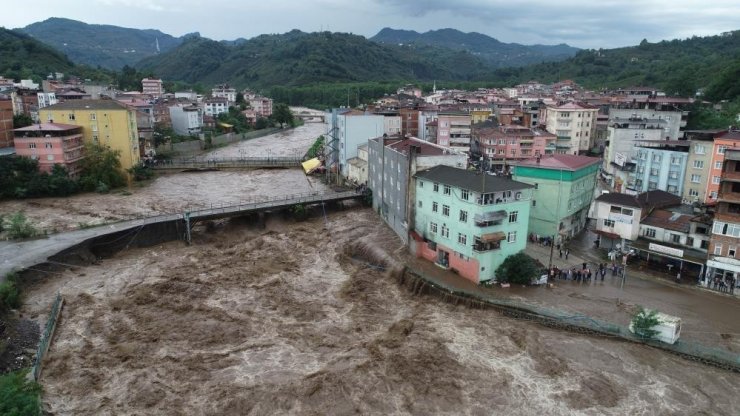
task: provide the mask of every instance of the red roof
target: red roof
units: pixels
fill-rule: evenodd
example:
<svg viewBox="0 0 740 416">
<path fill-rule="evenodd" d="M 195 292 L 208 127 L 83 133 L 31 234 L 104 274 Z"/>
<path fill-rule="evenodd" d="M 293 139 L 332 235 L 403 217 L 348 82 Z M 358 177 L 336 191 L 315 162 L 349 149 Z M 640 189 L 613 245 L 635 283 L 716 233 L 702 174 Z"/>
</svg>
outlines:
<svg viewBox="0 0 740 416">
<path fill-rule="evenodd" d="M 554 107 L 556 108 L 554 109 L 562 110 L 560 109 L 567 110 L 591 109 L 597 109 L 598 107 L 593 106 L 581 103 L 569 102 L 559 106 Z"/>
<path fill-rule="evenodd" d="M 599 158 L 577 155 L 556 154 L 549 156 L 545 156 L 539 159 L 534 158 L 514 163 L 514 165 L 519 166 L 537 167 L 547 169 L 569 170 L 573 171 L 581 169 L 588 166 L 601 163 Z"/>
<path fill-rule="evenodd" d="M 442 155 L 446 153 L 445 149 L 417 139 L 402 139 L 387 146 L 403 154 L 408 154 L 409 149 L 412 145 L 418 147 L 418 155 L 425 156 L 438 155 Z"/>
<path fill-rule="evenodd" d="M 728 131 L 725 131 L 720 134 L 715 136 L 715 138 L 722 139 L 729 139 L 731 140 L 740 139 L 740 130 L 732 130 Z"/>
<path fill-rule="evenodd" d="M 38 124 L 34 124 L 26 127 L 15 129 L 13 130 L 17 132 L 44 131 L 64 131 L 81 128 L 79 126 L 66 124 L 56 123 L 42 123 Z"/>
</svg>

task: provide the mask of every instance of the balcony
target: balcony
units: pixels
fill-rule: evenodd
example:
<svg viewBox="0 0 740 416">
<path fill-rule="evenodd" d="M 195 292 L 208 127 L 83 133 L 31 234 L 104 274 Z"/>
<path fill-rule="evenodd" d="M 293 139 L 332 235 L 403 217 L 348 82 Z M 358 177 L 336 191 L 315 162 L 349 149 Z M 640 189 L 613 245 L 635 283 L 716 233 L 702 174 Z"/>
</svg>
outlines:
<svg viewBox="0 0 740 416">
<path fill-rule="evenodd" d="M 508 213 L 504 210 L 495 211 L 474 214 L 474 222 L 476 226 L 481 227 L 486 227 L 498 225 L 501 225 Z"/>
<path fill-rule="evenodd" d="M 473 252 L 482 253 L 498 250 L 501 248 L 501 241 L 506 239 L 505 233 L 501 232 L 494 233 L 484 234 L 483 235 L 475 237 L 473 248 Z"/>
<path fill-rule="evenodd" d="M 571 139 L 571 137 L 569 136 L 557 136 L 557 140 L 560 141 L 570 141 Z"/>
<path fill-rule="evenodd" d="M 740 182 L 740 172 L 730 171 L 726 172 L 724 172 L 723 171 L 721 180 L 724 182 Z"/>
<path fill-rule="evenodd" d="M 739 203 L 740 203 L 740 193 L 736 192 L 727 191 L 725 192 L 721 191 L 718 196 L 718 202 Z"/>
</svg>

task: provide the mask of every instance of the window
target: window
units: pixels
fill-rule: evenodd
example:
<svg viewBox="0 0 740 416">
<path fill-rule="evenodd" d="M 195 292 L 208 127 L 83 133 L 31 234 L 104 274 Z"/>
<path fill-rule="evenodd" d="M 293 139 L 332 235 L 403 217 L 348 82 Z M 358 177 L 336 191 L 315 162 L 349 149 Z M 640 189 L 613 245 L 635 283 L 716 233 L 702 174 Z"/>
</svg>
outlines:
<svg viewBox="0 0 740 416">
<path fill-rule="evenodd" d="M 720 244 L 716 244 L 713 251 L 714 255 L 721 255 L 722 251 L 722 245 Z"/>
<path fill-rule="evenodd" d="M 447 205 L 443 205 L 442 210 L 442 215 L 445 216 L 449 216 L 450 212 L 450 207 Z"/>
<path fill-rule="evenodd" d="M 461 197 L 462 199 L 467 201 L 469 198 L 469 191 L 464 189 L 465 190 L 461 190 Z"/>
<path fill-rule="evenodd" d="M 424 187 L 424 183 L 423 181 L 419 181 L 419 187 L 422 188 Z M 372 169 L 372 164 L 371 166 L 371 171 Z"/>
<path fill-rule="evenodd" d="M 709 198 L 712 199 L 717 199 L 718 194 L 717 191 L 712 191 L 710 194 Z"/>
<path fill-rule="evenodd" d="M 672 179 L 678 179 L 679 173 L 675 171 L 670 171 L 669 174 L 669 178 Z"/>
<path fill-rule="evenodd" d="M 714 168 L 720 170 L 722 169 L 722 166 L 723 162 L 721 161 L 716 161 L 715 164 Z"/>
<path fill-rule="evenodd" d="M 433 186 L 433 190 L 434 192 L 438 192 L 439 190 L 439 185 L 438 183 L 434 183 Z"/>
<path fill-rule="evenodd" d="M 736 253 L 736 247 L 732 246 L 730 246 L 729 248 L 728 246 L 728 251 L 727 256 L 730 257 L 734 258 Z"/>
<path fill-rule="evenodd" d="M 509 213 L 509 223 L 514 223 L 518 221 L 518 211 L 513 211 Z"/>
<path fill-rule="evenodd" d="M 438 204 L 437 202 L 433 202 L 432 205 L 432 211 L 434 212 L 438 212 Z"/>
<path fill-rule="evenodd" d="M 649 228 L 645 230 L 645 236 L 649 238 L 655 238 L 656 234 L 656 233 L 655 229 Z"/>
<path fill-rule="evenodd" d="M 715 234 L 726 235 L 738 238 L 740 235 L 740 224 L 727 223 L 719 221 L 715 221 L 714 223 L 712 232 Z"/>
<path fill-rule="evenodd" d="M 671 234 L 671 240 L 673 243 L 680 244 L 681 236 L 678 234 Z"/>
<path fill-rule="evenodd" d="M 34 149 L 36 148 L 36 143 L 29 143 L 29 148 Z"/>
<path fill-rule="evenodd" d="M 513 243 L 516 242 L 516 231 L 511 231 L 513 232 L 509 232 L 507 236 L 507 240 L 509 243 Z"/>
<path fill-rule="evenodd" d="M 615 226 L 615 222 L 614 220 L 604 219 L 604 226 L 608 228 L 612 228 Z"/>
<path fill-rule="evenodd" d="M 429 225 L 430 232 L 436 234 L 437 232 L 437 224 L 433 222 L 430 222 Z"/>
<path fill-rule="evenodd" d="M 720 184 L 721 180 L 721 177 L 719 176 L 713 176 L 712 179 L 712 183 L 717 185 Z"/>
<path fill-rule="evenodd" d="M 696 174 L 692 174 L 691 177 L 691 182 L 694 183 L 700 183 L 701 179 L 701 175 Z"/>
<path fill-rule="evenodd" d="M 720 154 L 725 154 L 726 146 L 722 145 L 721 145 L 717 147 L 717 153 Z"/>
<path fill-rule="evenodd" d="M 667 192 L 671 193 L 676 194 L 678 193 L 678 189 L 677 186 L 673 185 L 669 185 L 667 188 Z"/>
<path fill-rule="evenodd" d="M 693 164 L 693 167 L 696 169 L 702 169 L 704 166 L 704 161 L 700 160 L 695 160 Z"/>
<path fill-rule="evenodd" d="M 467 211 L 461 210 L 460 209 L 459 216 L 459 220 L 464 223 L 467 222 L 468 215 Z"/>
<path fill-rule="evenodd" d="M 467 237 L 465 234 L 459 233 L 458 236 L 458 243 L 464 246 L 465 246 L 467 241 Z"/>
<path fill-rule="evenodd" d="M 694 246 L 694 239 L 691 237 L 687 237 L 686 244 L 687 246 L 692 247 Z"/>
<path fill-rule="evenodd" d="M 45 148 L 52 148 L 52 143 L 47 143 L 49 142 L 45 143 Z"/>
<path fill-rule="evenodd" d="M 418 203 L 418 207 L 421 208 L 422 208 L 422 201 L 419 201 Z"/>
<path fill-rule="evenodd" d="M 671 157 L 671 164 L 680 164 L 681 158 L 677 157 Z"/>
<path fill-rule="evenodd" d="M 450 195 L 451 193 L 451 189 L 449 185 L 444 185 L 443 191 L 444 195 Z"/>
<path fill-rule="evenodd" d="M 659 169 L 655 168 L 652 168 L 650 171 L 650 175 L 653 176 L 657 176 L 659 172 Z"/>
<path fill-rule="evenodd" d="M 446 238 L 449 238 L 449 229 L 444 223 L 441 229 L 441 235 Z"/>
<path fill-rule="evenodd" d="M 68 120 L 73 121 L 75 120 L 75 116 L 74 113 L 70 113 L 69 115 L 68 113 Z"/>
<path fill-rule="evenodd" d="M 538 183 L 534 183 L 534 189 L 537 190 L 538 188 Z"/>
<path fill-rule="evenodd" d="M 536 206 L 536 200 L 534 200 L 533 199 L 532 204 L 533 207 Z"/>
<path fill-rule="evenodd" d="M 660 162 L 661 160 L 661 155 L 657 154 L 653 154 L 653 156 L 652 158 L 653 162 Z"/>
<path fill-rule="evenodd" d="M 691 188 L 693 189 L 689 189 L 688 195 L 692 197 L 698 197 L 699 193 L 695 189 Z"/>
<path fill-rule="evenodd" d="M 622 211 L 622 215 L 631 216 L 633 216 L 633 211 L 634 210 L 630 209 L 623 208 Z"/>
<path fill-rule="evenodd" d="M 47 159 L 48 161 L 52 161 L 54 160 L 54 156 L 53 154 L 49 154 L 48 156 L 47 154 Z"/>
<path fill-rule="evenodd" d="M 705 154 L 705 147 L 706 146 L 697 144 L 694 149 L 694 153 L 697 154 L 701 154 L 701 155 Z"/>
</svg>

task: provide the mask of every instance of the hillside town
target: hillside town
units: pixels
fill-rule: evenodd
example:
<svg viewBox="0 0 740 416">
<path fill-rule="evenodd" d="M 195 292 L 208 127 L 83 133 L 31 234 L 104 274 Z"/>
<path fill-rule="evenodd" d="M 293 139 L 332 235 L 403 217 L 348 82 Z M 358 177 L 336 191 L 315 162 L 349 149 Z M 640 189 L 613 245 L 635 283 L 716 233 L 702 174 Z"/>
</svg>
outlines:
<svg viewBox="0 0 740 416">
<path fill-rule="evenodd" d="M 364 100 L 334 108 L 291 107 L 261 91 L 218 82 L 199 92 L 189 89 L 166 91 L 167 80 L 147 75 L 134 92 L 54 72 L 41 82 L 0 78 L 0 163 L 7 188 L 0 196 L 0 283 L 18 287 L 13 308 L 1 295 L 0 312 L 9 312 L 18 328 L 31 320 L 38 329 L 14 332 L 0 352 L 0 371 L 21 371 L 25 381 L 44 382 L 45 408 L 52 414 L 92 414 L 115 407 L 127 414 L 189 413 L 245 414 L 314 413 L 336 397 L 356 405 L 336 413 L 380 413 L 456 414 L 460 403 L 445 397 L 436 380 L 451 380 L 450 391 L 465 390 L 472 373 L 478 386 L 496 378 L 505 408 L 516 410 L 519 390 L 532 402 L 546 391 L 539 413 L 567 414 L 585 409 L 639 414 L 655 401 L 667 415 L 673 408 L 651 389 L 655 362 L 665 363 L 654 376 L 668 386 L 675 368 L 682 376 L 674 395 L 699 397 L 694 383 L 721 389 L 732 385 L 738 366 L 736 319 L 740 282 L 740 134 L 738 127 L 695 131 L 686 127 L 693 107 L 703 96 L 680 97 L 646 86 L 593 90 L 568 79 L 553 83 L 533 81 L 502 88 L 450 89 L 435 81 L 430 88 L 400 82 L 397 91 Z M 373 382 L 404 397 L 385 407 L 357 399 Z M 413 380 L 412 394 L 393 387 Z M 581 386 L 562 397 L 573 379 Z M 232 399 L 248 389 L 250 399 Z M 111 170 L 121 181 L 106 182 Z M 489 318 L 500 311 L 507 319 Z"/>
</svg>

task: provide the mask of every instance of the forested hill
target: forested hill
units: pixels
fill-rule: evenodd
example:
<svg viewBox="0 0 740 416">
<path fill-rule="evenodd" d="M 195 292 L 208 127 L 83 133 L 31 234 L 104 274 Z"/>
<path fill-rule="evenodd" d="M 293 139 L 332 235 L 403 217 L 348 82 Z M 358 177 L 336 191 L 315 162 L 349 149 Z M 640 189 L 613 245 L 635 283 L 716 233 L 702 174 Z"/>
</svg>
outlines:
<svg viewBox="0 0 740 416">
<path fill-rule="evenodd" d="M 449 28 L 419 33 L 415 31 L 384 28 L 369 40 L 385 44 L 394 45 L 402 44 L 425 45 L 446 48 L 461 51 L 467 51 L 479 57 L 491 66 L 496 68 L 521 66 L 549 61 L 559 61 L 574 56 L 579 49 L 565 44 L 553 45 L 524 45 L 516 43 L 505 43 L 486 35 L 474 32 L 467 33 L 454 29 Z"/>
<path fill-rule="evenodd" d="M 574 57 L 561 62 L 544 63 L 526 67 L 497 70 L 490 78 L 514 83 L 531 79 L 535 79 L 541 82 L 551 82 L 564 79 L 572 79 L 580 84 L 594 88 L 642 85 L 649 85 L 661 88 L 670 94 L 693 96 L 698 89 L 706 88 L 708 98 L 721 99 L 737 97 L 740 89 L 740 77 L 736 77 L 740 63 L 740 31 L 725 32 L 721 35 L 651 43 L 644 40 L 637 46 L 612 49 L 582 50 Z"/>
<path fill-rule="evenodd" d="M 75 66 L 64 54 L 24 34 L 9 30 L 4 28 L 0 28 L 0 76 L 13 79 L 20 79 L 41 78 L 53 72 L 66 72 Z"/>
<path fill-rule="evenodd" d="M 158 30 L 143 30 L 107 25 L 88 24 L 83 22 L 61 18 L 50 18 L 44 21 L 35 23 L 18 30 L 24 32 L 64 53 L 75 63 L 85 64 L 94 67 L 100 66 L 109 69 L 119 69 L 126 65 L 132 65 L 144 58 L 157 54 L 157 42 L 161 51 L 168 51 L 181 43 L 182 39 L 163 33 Z"/>
<path fill-rule="evenodd" d="M 467 52 L 428 46 L 384 46 L 357 35 L 330 32 L 308 33 L 294 30 L 288 33 L 277 35 L 263 35 L 235 44 L 214 41 L 196 36 L 190 36 L 178 47 L 166 53 L 144 59 L 137 65 L 137 69 L 154 73 L 164 79 L 208 83 L 227 82 L 239 86 L 266 87 L 279 85 L 296 86 L 325 82 L 350 82 L 391 80 L 408 81 L 443 79 L 466 80 L 477 77 L 490 70 L 481 60 Z"/>
</svg>

